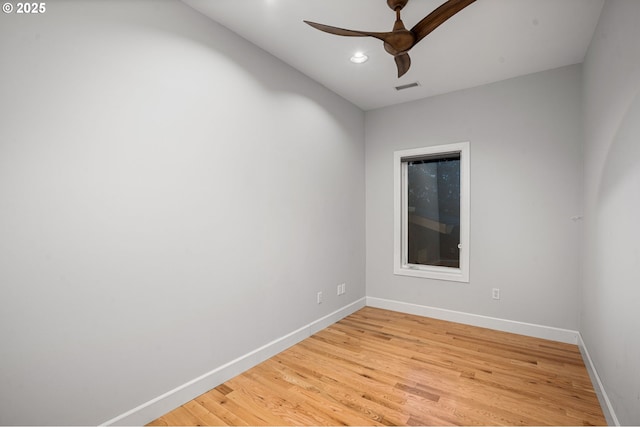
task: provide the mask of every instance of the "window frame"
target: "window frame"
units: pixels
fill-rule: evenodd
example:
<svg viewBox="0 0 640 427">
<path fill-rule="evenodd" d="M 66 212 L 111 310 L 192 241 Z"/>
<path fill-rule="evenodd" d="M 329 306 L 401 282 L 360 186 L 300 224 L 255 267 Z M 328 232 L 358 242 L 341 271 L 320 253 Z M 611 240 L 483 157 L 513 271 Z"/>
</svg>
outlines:
<svg viewBox="0 0 640 427">
<path fill-rule="evenodd" d="M 470 247 L 469 242 L 470 232 L 470 155 L 469 142 L 460 142 L 448 144 L 396 151 L 394 153 L 394 274 L 398 275 L 469 283 L 469 259 Z M 406 262 L 408 249 L 407 245 L 408 215 L 407 197 L 406 166 L 407 161 L 433 156 L 439 156 L 460 153 L 460 249 L 459 268 L 416 264 L 410 264 Z"/>
</svg>

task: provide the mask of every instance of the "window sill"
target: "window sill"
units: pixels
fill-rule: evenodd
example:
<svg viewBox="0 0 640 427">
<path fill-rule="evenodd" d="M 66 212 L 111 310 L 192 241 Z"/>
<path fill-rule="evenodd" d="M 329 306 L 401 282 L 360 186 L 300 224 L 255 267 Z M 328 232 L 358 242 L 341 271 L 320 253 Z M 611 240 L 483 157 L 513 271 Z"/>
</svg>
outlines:
<svg viewBox="0 0 640 427">
<path fill-rule="evenodd" d="M 457 268 L 441 267 L 434 266 L 430 267 L 424 266 L 416 267 L 402 266 L 396 266 L 394 270 L 394 274 L 397 275 L 423 278 L 427 278 L 439 280 L 452 281 L 468 283 L 469 279 L 462 269 Z"/>
</svg>

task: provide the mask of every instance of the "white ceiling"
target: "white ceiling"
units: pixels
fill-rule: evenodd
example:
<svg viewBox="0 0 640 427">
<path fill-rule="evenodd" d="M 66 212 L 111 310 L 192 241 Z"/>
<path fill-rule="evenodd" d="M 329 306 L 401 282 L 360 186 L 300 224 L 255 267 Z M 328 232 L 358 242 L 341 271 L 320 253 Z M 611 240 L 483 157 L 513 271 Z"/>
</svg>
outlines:
<svg viewBox="0 0 640 427">
<path fill-rule="evenodd" d="M 522 75 L 582 62 L 596 26 L 604 0 L 478 0 L 447 21 L 424 39 L 410 51 L 412 68 L 399 80 L 393 57 L 385 52 L 381 41 L 372 38 L 342 37 L 321 32 L 301 22 L 307 20 L 344 28 L 369 31 L 391 31 L 395 18 L 394 12 L 389 9 L 385 0 L 182 0 L 186 3 L 365 110 L 377 108 L 498 81 Z M 401 13 L 406 28 L 411 28 L 445 0 L 411 0 Z M 365 52 L 370 58 L 368 62 L 358 65 L 349 62 L 350 55 L 359 50 Z M 395 86 L 418 81 L 421 86 L 397 92 Z"/>
</svg>

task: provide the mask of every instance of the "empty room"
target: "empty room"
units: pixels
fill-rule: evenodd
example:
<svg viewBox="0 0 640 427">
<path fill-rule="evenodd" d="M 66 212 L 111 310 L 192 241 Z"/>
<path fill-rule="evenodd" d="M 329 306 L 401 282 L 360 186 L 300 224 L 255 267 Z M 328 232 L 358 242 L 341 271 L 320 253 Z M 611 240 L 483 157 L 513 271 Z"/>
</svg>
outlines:
<svg viewBox="0 0 640 427">
<path fill-rule="evenodd" d="M 640 0 L 55 0 L 32 3 L 4 0 L 0 24 L 0 425 L 640 425 Z"/>
</svg>

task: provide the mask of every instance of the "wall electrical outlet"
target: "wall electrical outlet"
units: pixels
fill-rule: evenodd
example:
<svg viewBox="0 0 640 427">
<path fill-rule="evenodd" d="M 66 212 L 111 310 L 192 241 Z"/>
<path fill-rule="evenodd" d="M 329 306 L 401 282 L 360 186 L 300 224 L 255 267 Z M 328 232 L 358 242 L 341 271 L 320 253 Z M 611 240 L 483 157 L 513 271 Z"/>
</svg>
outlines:
<svg viewBox="0 0 640 427">
<path fill-rule="evenodd" d="M 317 295 L 317 304 L 321 304 L 322 302 L 322 292 L 318 292 Z"/>
<path fill-rule="evenodd" d="M 498 288 L 493 288 L 492 291 L 492 298 L 496 300 L 499 300 L 500 298 L 500 289 Z"/>
<path fill-rule="evenodd" d="M 346 292 L 346 283 L 343 283 L 339 286 L 341 286 L 341 294 L 345 294 Z"/>
<path fill-rule="evenodd" d="M 337 285 L 337 293 L 338 297 L 340 295 L 342 295 L 342 285 Z"/>
</svg>

